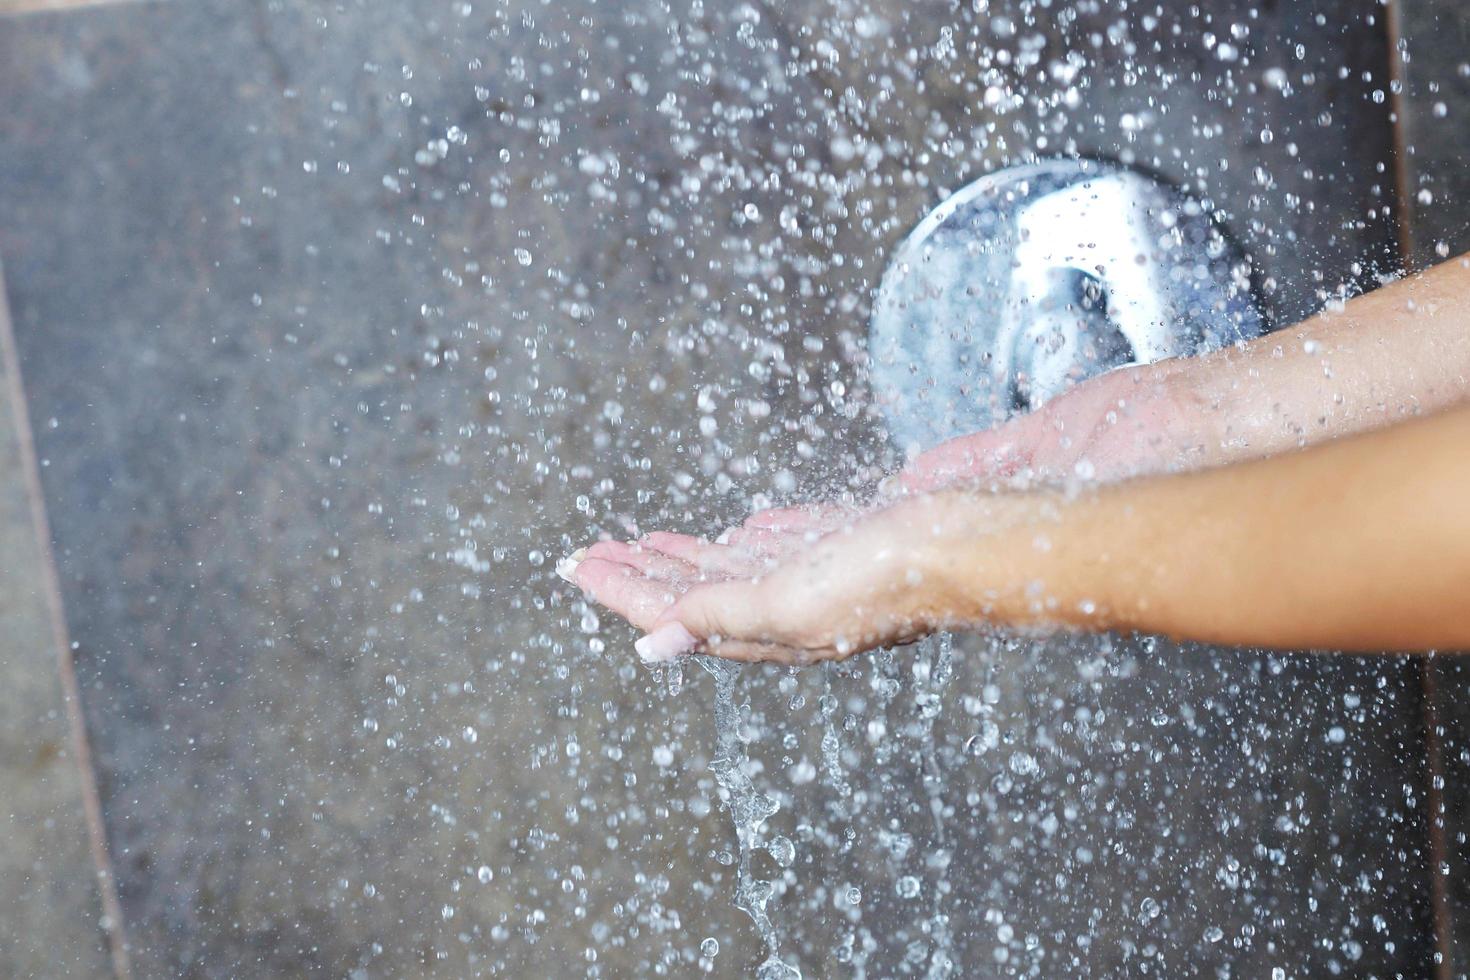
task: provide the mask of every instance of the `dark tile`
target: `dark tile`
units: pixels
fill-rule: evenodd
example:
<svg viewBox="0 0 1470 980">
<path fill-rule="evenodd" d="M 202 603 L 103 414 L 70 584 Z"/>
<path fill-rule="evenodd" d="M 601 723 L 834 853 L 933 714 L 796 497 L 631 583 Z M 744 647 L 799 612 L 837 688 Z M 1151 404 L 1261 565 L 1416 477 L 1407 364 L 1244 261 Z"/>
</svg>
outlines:
<svg viewBox="0 0 1470 980">
<path fill-rule="evenodd" d="M 1405 181 L 1415 266 L 1421 267 L 1470 250 L 1470 177 L 1465 173 L 1466 145 L 1463 120 L 1470 107 L 1470 14 L 1461 5 L 1433 0 L 1407 0 L 1399 5 L 1403 56 L 1402 130 L 1405 147 Z"/>
<path fill-rule="evenodd" d="M 8 977 L 72 976 L 101 978 L 111 974 L 97 871 L 90 855 L 84 805 L 84 773 L 78 763 L 70 727 L 66 694 L 57 662 L 58 648 L 44 588 L 43 560 L 22 453 L 22 421 L 13 410 L 20 381 L 9 368 L 6 309 L 0 277 L 0 753 L 0 817 L 0 975 Z"/>
</svg>

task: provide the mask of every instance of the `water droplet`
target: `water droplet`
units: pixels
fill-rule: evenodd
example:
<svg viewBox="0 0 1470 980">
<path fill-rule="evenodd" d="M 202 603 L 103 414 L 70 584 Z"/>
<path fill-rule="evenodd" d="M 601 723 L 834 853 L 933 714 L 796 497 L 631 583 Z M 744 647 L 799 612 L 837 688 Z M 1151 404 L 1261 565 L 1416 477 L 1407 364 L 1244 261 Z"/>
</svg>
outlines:
<svg viewBox="0 0 1470 980">
<path fill-rule="evenodd" d="M 979 730 L 966 741 L 963 748 L 966 754 L 973 755 L 981 755 L 999 745 L 1000 737 L 999 727 L 992 721 L 986 720 L 981 722 Z"/>
<path fill-rule="evenodd" d="M 756 975 L 757 980 L 801 980 L 801 974 L 799 970 L 787 964 L 773 956 L 759 965 Z"/>
</svg>

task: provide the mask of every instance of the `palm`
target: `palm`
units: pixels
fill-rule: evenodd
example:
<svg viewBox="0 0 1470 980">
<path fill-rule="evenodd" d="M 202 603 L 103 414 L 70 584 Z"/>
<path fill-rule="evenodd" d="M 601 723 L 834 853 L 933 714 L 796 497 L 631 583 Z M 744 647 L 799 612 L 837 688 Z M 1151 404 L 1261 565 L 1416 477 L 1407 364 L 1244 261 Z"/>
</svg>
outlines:
<svg viewBox="0 0 1470 980">
<path fill-rule="evenodd" d="M 898 507 L 864 513 L 845 508 L 832 507 L 799 511 L 766 512 L 718 541 L 659 531 L 633 543 L 607 541 L 591 546 L 565 575 L 593 598 L 643 631 L 658 631 L 672 616 L 688 627 L 681 649 L 663 646 L 646 660 L 662 660 L 698 645 L 725 658 L 798 663 L 842 657 L 884 643 L 907 639 L 930 628 L 909 612 L 914 579 L 906 573 L 905 516 Z"/>
</svg>

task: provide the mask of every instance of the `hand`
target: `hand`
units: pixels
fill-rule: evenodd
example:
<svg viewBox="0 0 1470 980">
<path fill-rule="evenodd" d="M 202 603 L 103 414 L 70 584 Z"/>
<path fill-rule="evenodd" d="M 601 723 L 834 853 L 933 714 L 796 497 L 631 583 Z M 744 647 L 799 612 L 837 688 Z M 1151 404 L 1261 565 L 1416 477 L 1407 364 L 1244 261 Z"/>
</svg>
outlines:
<svg viewBox="0 0 1470 980">
<path fill-rule="evenodd" d="M 907 491 L 931 490 L 952 484 L 1012 478 L 1048 483 L 1079 480 L 1109 482 L 1128 477 L 1206 465 L 1211 441 L 1207 409 L 1184 378 L 1194 362 L 1175 360 L 1114 370 L 1082 382 L 1036 410 L 988 430 L 951 439 L 915 457 L 896 478 L 900 488 Z"/>
<path fill-rule="evenodd" d="M 1198 380 L 1204 358 L 1170 360 L 1112 370 L 1075 386 L 1034 411 L 987 430 L 953 438 L 917 456 L 879 488 L 879 499 L 893 499 L 907 493 L 934 491 L 958 485 L 987 485 L 987 489 L 1077 482 L 1113 482 L 1130 477 L 1197 468 L 1229 461 L 1213 427 L 1220 410 L 1199 393 Z M 762 510 L 720 537 L 722 542 L 759 541 L 766 554 L 777 557 L 798 532 L 828 532 L 857 514 L 853 506 L 829 503 Z"/>
<path fill-rule="evenodd" d="M 882 486 L 879 496 L 888 500 L 907 493 L 928 492 L 959 485 L 988 484 L 993 491 L 998 483 L 1026 486 L 1075 482 L 1112 482 L 1131 477 L 1196 468 L 1228 461 L 1212 426 L 1218 411 L 1199 392 L 1195 378 L 1203 359 L 1178 359 L 1116 369 L 1078 384 L 1029 414 L 1018 416 L 994 428 L 950 439 L 918 455 Z M 853 518 L 855 508 L 834 503 L 761 510 L 721 537 L 732 542 L 758 542 L 768 556 L 778 556 L 797 538 L 796 532 L 828 532 Z"/>
<path fill-rule="evenodd" d="M 756 525 L 729 532 L 721 543 L 659 531 L 635 543 L 603 542 L 589 547 L 558 567 L 559 572 L 599 602 L 648 633 L 636 646 L 645 662 L 662 662 L 696 650 L 735 660 L 800 664 L 846 657 L 879 645 L 907 642 L 946 624 L 942 588 L 937 588 L 929 567 L 946 507 L 941 498 L 921 494 L 869 513 L 831 507 L 820 511 L 765 512 Z"/>
</svg>

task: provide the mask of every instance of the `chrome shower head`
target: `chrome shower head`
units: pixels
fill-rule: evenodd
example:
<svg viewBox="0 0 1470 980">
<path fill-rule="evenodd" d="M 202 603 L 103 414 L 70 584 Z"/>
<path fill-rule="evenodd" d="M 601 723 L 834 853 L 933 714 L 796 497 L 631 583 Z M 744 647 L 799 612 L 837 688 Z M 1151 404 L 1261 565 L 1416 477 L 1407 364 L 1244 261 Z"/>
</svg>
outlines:
<svg viewBox="0 0 1470 980">
<path fill-rule="evenodd" d="M 1009 168 L 983 177 L 948 198 L 916 227 L 891 258 L 876 299 L 870 329 L 871 379 L 893 437 L 903 449 L 924 448 L 952 436 L 989 427 L 1012 414 L 1032 410 L 1076 382 L 1122 365 L 1198 353 L 1259 335 L 1266 328 L 1253 294 L 1250 262 L 1195 199 L 1142 173 L 1103 161 L 1065 159 Z"/>
</svg>

